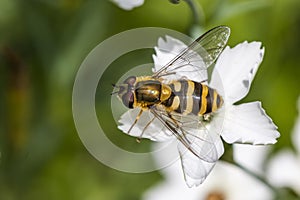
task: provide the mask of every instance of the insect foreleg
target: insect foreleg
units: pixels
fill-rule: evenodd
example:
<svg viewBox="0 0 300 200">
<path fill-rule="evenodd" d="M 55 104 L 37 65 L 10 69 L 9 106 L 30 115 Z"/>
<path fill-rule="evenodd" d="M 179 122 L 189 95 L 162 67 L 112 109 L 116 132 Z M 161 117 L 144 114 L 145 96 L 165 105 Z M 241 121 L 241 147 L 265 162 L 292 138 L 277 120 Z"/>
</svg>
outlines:
<svg viewBox="0 0 300 200">
<path fill-rule="evenodd" d="M 128 135 L 132 129 L 135 125 L 139 119 L 143 112 L 143 109 L 141 109 L 136 118 L 134 122 L 131 126 L 128 131 Z"/>
</svg>

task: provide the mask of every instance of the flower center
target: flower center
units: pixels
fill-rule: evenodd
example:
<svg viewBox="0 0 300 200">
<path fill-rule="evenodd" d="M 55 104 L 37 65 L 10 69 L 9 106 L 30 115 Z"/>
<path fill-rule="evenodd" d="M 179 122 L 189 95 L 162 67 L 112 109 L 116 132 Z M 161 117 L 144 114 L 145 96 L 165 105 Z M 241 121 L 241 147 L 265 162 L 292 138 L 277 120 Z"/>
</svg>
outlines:
<svg viewBox="0 0 300 200">
<path fill-rule="evenodd" d="M 206 197 L 205 200 L 224 200 L 226 199 L 224 194 L 222 192 L 218 191 L 214 191 L 210 192 Z"/>
</svg>

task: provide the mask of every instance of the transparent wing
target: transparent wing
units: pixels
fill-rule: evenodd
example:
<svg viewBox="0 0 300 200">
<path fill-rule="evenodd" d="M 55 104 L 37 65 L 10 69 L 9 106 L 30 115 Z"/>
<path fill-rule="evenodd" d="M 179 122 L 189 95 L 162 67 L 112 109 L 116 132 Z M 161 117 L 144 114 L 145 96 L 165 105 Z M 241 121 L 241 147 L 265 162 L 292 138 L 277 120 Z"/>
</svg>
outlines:
<svg viewBox="0 0 300 200">
<path fill-rule="evenodd" d="M 165 111 L 158 110 L 154 108 L 150 110 L 156 118 L 160 120 L 171 133 L 177 138 L 180 143 L 178 146 L 179 151 L 182 156 L 186 151 L 190 152 L 197 157 L 206 162 L 213 163 L 217 161 L 221 155 L 220 155 L 217 145 L 219 145 L 220 136 L 214 132 L 209 132 L 202 121 L 200 120 L 198 116 L 193 116 L 191 115 L 185 116 L 174 114 L 169 113 Z"/>
<path fill-rule="evenodd" d="M 200 159 L 197 157 L 191 152 L 186 150 L 186 148 L 183 144 L 179 143 L 178 146 L 178 150 L 180 155 L 182 168 L 183 170 L 185 180 L 188 186 L 191 187 L 200 185 L 204 181 L 215 165 L 216 162 L 205 162 L 204 160 Z M 214 141 L 214 145 L 216 149 L 218 157 L 219 159 L 224 152 L 224 149 L 222 141 L 220 137 L 216 137 Z M 210 134 L 212 134 L 211 132 L 210 130 Z"/>
<path fill-rule="evenodd" d="M 168 76 L 174 76 L 175 74 L 190 75 L 194 77 L 198 75 L 201 81 L 197 80 L 198 82 L 205 81 L 205 76 L 207 68 L 215 61 L 222 51 L 226 44 L 228 40 L 230 33 L 230 29 L 225 26 L 219 26 L 212 29 L 201 36 L 197 39 L 191 44 L 180 52 L 175 56 L 166 64 L 162 67 L 155 66 L 155 72 L 151 77 L 157 78 L 162 77 L 168 79 Z M 160 52 L 166 51 L 164 52 L 173 51 L 166 45 L 160 48 Z M 205 73 L 202 72 L 205 71 Z"/>
<path fill-rule="evenodd" d="M 216 162 L 212 163 L 209 163 L 202 160 L 195 156 L 191 153 L 186 151 L 183 152 L 179 151 L 181 160 L 181 165 L 183 170 L 184 178 L 188 187 L 198 186 L 198 185 L 202 184 L 213 168 L 215 166 Z"/>
</svg>

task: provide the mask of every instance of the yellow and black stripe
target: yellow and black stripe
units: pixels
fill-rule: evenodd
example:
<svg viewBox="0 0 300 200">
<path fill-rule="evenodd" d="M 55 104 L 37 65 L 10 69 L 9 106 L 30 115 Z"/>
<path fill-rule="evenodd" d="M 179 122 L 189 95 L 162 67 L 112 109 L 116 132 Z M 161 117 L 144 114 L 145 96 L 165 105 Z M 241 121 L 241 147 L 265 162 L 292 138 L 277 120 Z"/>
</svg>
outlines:
<svg viewBox="0 0 300 200">
<path fill-rule="evenodd" d="M 203 115 L 208 114 L 215 111 L 222 106 L 222 99 L 220 95 L 213 89 L 204 84 L 188 80 L 179 80 L 168 84 L 172 91 L 171 96 L 162 104 L 170 110 L 179 113 L 186 115 L 188 114 Z"/>
<path fill-rule="evenodd" d="M 214 112 L 219 108 L 220 108 L 223 102 L 221 96 L 213 89 L 204 84 L 184 79 L 174 81 L 168 84 L 163 83 L 162 81 L 157 79 L 153 79 L 150 77 L 130 77 L 123 82 L 125 83 L 118 88 L 120 88 L 119 95 L 125 105 L 130 108 L 139 107 L 146 109 L 158 104 L 164 105 L 166 109 L 170 112 L 176 112 L 185 115 L 192 114 L 201 116 L 207 114 Z"/>
</svg>

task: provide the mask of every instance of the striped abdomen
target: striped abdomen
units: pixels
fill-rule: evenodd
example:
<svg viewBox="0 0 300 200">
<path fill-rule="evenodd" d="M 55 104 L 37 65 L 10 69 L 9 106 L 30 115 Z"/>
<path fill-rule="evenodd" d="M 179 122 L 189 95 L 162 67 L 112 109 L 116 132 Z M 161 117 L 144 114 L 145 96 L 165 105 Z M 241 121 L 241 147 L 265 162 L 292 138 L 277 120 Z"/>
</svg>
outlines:
<svg viewBox="0 0 300 200">
<path fill-rule="evenodd" d="M 211 88 L 204 84 L 188 80 L 179 80 L 168 84 L 172 91 L 171 96 L 162 104 L 171 110 L 178 113 L 187 114 L 203 115 L 208 114 L 215 111 L 222 106 L 223 101 L 220 95 L 216 91 L 216 90 Z"/>
</svg>

